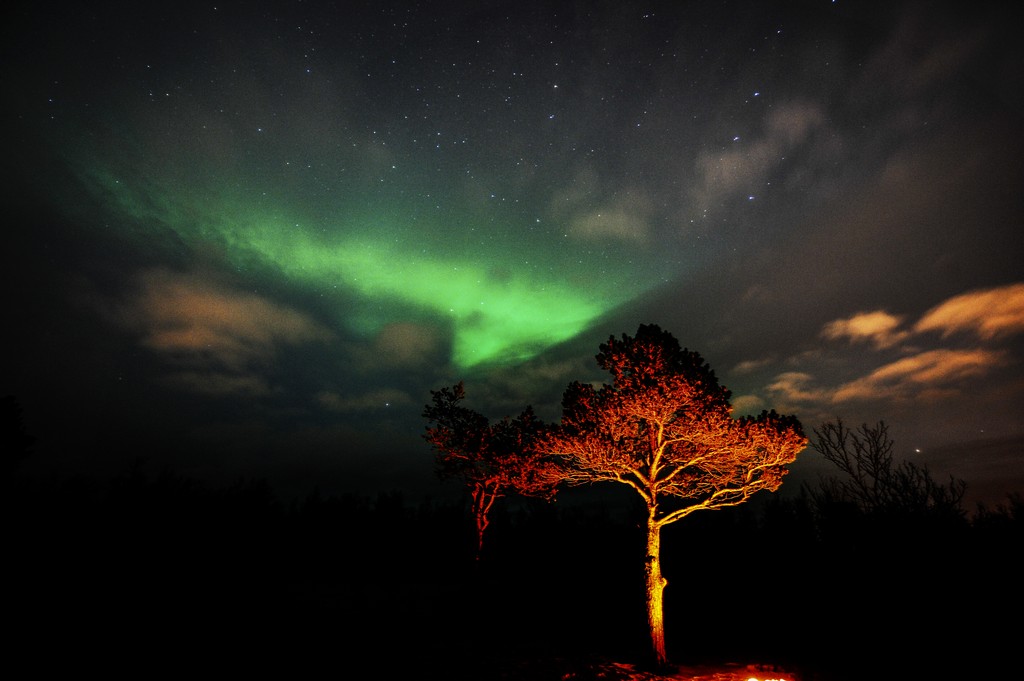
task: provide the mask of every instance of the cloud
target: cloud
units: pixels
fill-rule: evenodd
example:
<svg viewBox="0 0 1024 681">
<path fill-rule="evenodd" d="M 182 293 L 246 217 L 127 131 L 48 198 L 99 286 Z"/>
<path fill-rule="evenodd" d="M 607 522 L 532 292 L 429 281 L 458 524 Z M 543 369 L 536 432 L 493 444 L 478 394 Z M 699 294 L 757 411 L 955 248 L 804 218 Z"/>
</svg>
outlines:
<svg viewBox="0 0 1024 681">
<path fill-rule="evenodd" d="M 737 374 L 748 374 L 764 368 L 770 365 L 772 360 L 767 358 L 766 359 L 752 360 L 745 360 L 740 362 L 733 367 L 732 373 Z"/>
<path fill-rule="evenodd" d="M 973 291 L 949 298 L 925 313 L 909 331 L 899 330 L 905 318 L 880 310 L 858 313 L 848 318 L 836 319 L 826 324 L 821 331 L 821 337 L 830 340 L 848 339 L 852 342 L 869 342 L 879 349 L 891 348 L 914 335 L 937 332 L 944 338 L 956 333 L 973 334 L 984 342 L 1024 332 L 1024 282 L 1007 286 Z"/>
<path fill-rule="evenodd" d="M 776 376 L 775 381 L 767 386 L 768 391 L 775 397 L 787 402 L 801 402 L 820 401 L 827 398 L 828 394 L 825 390 L 812 388 L 813 376 L 803 372 L 785 372 Z"/>
<path fill-rule="evenodd" d="M 447 364 L 452 340 L 439 326 L 417 322 L 404 321 L 384 324 L 367 339 L 354 340 L 343 344 L 339 351 L 348 357 L 348 365 L 355 371 L 365 374 L 385 370 L 405 370 Z"/>
<path fill-rule="evenodd" d="M 386 363 L 390 365 L 419 366 L 434 359 L 442 349 L 442 339 L 437 330 L 429 326 L 408 322 L 400 322 L 385 325 L 374 339 L 373 350 L 378 363 Z"/>
<path fill-rule="evenodd" d="M 742 395 L 732 399 L 731 403 L 733 408 L 734 415 L 742 415 L 757 414 L 766 408 L 765 401 L 761 398 L 755 395 Z"/>
<path fill-rule="evenodd" d="M 898 357 L 887 362 L 879 358 L 857 378 L 827 386 L 816 384 L 813 374 L 803 370 L 779 374 L 765 389 L 774 400 L 797 404 L 846 404 L 871 401 L 907 402 L 912 401 L 930 402 L 962 395 L 969 381 L 984 377 L 1010 364 L 1012 357 L 1006 350 L 989 347 L 943 348 L 922 349 L 927 334 L 937 332 L 944 338 L 956 333 L 965 334 L 982 343 L 1024 332 L 1024 284 L 973 291 L 949 298 L 928 311 L 912 326 L 905 328 L 905 317 L 880 310 L 858 313 L 826 323 L 818 336 L 828 340 L 847 340 L 852 344 L 865 343 L 880 351 L 888 351 L 890 360 L 895 353 Z M 820 375 L 839 369 L 849 360 L 826 351 L 790 359 L 794 366 L 819 366 Z M 872 354 L 858 353 L 856 360 L 872 362 Z M 914 347 L 905 343 L 913 338 Z"/>
<path fill-rule="evenodd" d="M 704 152 L 696 161 L 698 180 L 691 194 L 697 209 L 703 211 L 711 207 L 724 197 L 737 191 L 754 192 L 763 187 L 770 173 L 778 167 L 790 151 L 805 142 L 826 120 L 819 106 L 808 102 L 795 101 L 783 104 L 771 110 L 765 120 L 763 137 L 749 142 L 741 138 L 733 141 L 733 146 L 714 152 Z"/>
<path fill-rule="evenodd" d="M 926 312 L 913 328 L 918 333 L 939 332 L 944 338 L 958 332 L 973 333 L 983 340 L 990 340 L 1024 332 L 1024 283 L 1018 283 L 1007 286 L 974 291 L 953 297 Z"/>
<path fill-rule="evenodd" d="M 846 319 L 838 319 L 826 324 L 821 333 L 822 337 L 831 340 L 836 340 L 847 338 L 852 342 L 866 341 L 881 349 L 893 346 L 907 337 L 908 333 L 897 331 L 903 318 L 883 311 L 878 311 L 858 313 Z"/>
<path fill-rule="evenodd" d="M 192 392 L 215 396 L 241 396 L 260 397 L 270 395 L 273 391 L 263 377 L 251 374 L 214 372 L 182 371 L 167 376 L 164 382 L 169 385 Z"/>
<path fill-rule="evenodd" d="M 161 379 L 165 385 L 195 393 L 211 396 L 265 397 L 277 391 L 260 371 L 283 347 L 331 340 L 335 334 L 309 316 L 255 293 L 233 289 L 216 276 L 195 272 L 188 273 L 157 268 L 142 272 L 138 277 L 138 288 L 120 307 L 115 316 L 118 322 L 139 333 L 143 345 L 171 362 L 176 368 Z"/>
<path fill-rule="evenodd" d="M 411 397 L 405 392 L 397 389 L 385 388 L 354 396 L 345 396 L 333 391 L 322 391 L 316 395 L 316 401 L 327 410 L 344 413 L 377 409 L 388 409 L 396 406 L 411 404 Z"/>
<path fill-rule="evenodd" d="M 617 198 L 609 204 L 597 209 L 573 216 L 570 221 L 569 228 L 570 234 L 587 240 L 610 239 L 626 242 L 645 243 L 650 239 L 648 217 L 651 212 L 650 202 L 645 196 L 637 192 L 629 192 L 625 195 Z"/>
<path fill-rule="evenodd" d="M 553 216 L 560 218 L 584 206 L 593 205 L 601 194 L 601 190 L 599 177 L 595 169 L 588 165 L 584 165 L 575 172 L 570 183 L 552 193 L 549 209 Z"/>
<path fill-rule="evenodd" d="M 911 11 L 904 15 L 885 43 L 864 65 L 862 83 L 865 88 L 869 87 L 881 96 L 907 98 L 943 85 L 952 78 L 970 68 L 972 63 L 982 57 L 986 46 L 992 40 L 991 27 L 961 25 L 959 31 L 947 35 L 935 34 L 931 25 L 934 18 L 931 12 Z"/>
<path fill-rule="evenodd" d="M 866 376 L 840 386 L 831 398 L 835 402 L 845 402 L 853 400 L 886 398 L 903 399 L 938 397 L 959 393 L 957 383 L 966 379 L 979 377 L 1007 362 L 1003 353 L 981 349 L 967 350 L 955 350 L 941 349 L 924 352 L 900 359 L 875 370 Z"/>
<path fill-rule="evenodd" d="M 592 168 L 584 167 L 575 174 L 572 184 L 553 193 L 550 205 L 552 219 L 566 225 L 568 233 L 576 238 L 586 240 L 609 240 L 645 244 L 651 239 L 649 220 L 653 212 L 653 203 L 645 191 L 635 188 L 627 188 L 610 191 L 602 190 L 600 178 Z"/>
<path fill-rule="evenodd" d="M 141 273 L 139 292 L 126 308 L 126 316 L 131 325 L 142 330 L 144 345 L 162 354 L 206 365 L 217 365 L 237 371 L 255 361 L 262 361 L 271 358 L 281 344 L 295 345 L 307 342 L 329 340 L 333 334 L 309 316 L 273 302 L 257 294 L 232 290 L 214 279 L 193 273 L 182 273 L 160 268 Z"/>
</svg>

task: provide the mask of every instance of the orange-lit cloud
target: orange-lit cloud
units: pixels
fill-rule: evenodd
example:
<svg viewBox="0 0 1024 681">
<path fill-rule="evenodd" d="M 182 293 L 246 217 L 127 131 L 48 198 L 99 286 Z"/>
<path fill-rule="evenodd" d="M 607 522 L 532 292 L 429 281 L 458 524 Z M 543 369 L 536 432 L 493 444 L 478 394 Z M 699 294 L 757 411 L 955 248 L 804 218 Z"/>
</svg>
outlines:
<svg viewBox="0 0 1024 681">
<path fill-rule="evenodd" d="M 1006 359 L 1003 353 L 981 349 L 969 350 L 942 350 L 929 351 L 900 359 L 877 369 L 866 376 L 840 386 L 831 397 L 835 403 L 861 399 L 875 399 L 883 397 L 905 399 L 956 394 L 958 381 L 984 375 L 1005 363 Z"/>
<path fill-rule="evenodd" d="M 329 340 L 331 332 L 310 317 L 253 293 L 237 291 L 197 274 L 181 273 L 163 269 L 153 269 L 140 276 L 140 291 L 128 311 L 132 323 L 143 332 L 143 343 L 153 350 L 184 359 L 217 364 L 237 370 L 256 360 L 264 360 L 272 356 L 279 345 Z"/>
<path fill-rule="evenodd" d="M 765 400 L 760 397 L 755 395 L 742 395 L 732 399 L 731 402 L 733 409 L 733 414 L 737 416 L 756 414 L 766 408 Z"/>
<path fill-rule="evenodd" d="M 828 391 L 813 386 L 813 376 L 803 372 L 787 372 L 777 375 L 775 379 L 766 389 L 779 401 L 790 403 L 820 401 L 828 399 Z"/>
<path fill-rule="evenodd" d="M 872 362 L 873 353 L 861 351 L 852 357 L 830 345 L 789 357 L 784 364 L 797 369 L 778 374 L 762 389 L 775 408 L 804 411 L 818 405 L 833 405 L 872 401 L 911 402 L 931 402 L 960 396 L 977 387 L 977 379 L 989 376 L 1014 362 L 1015 358 L 1010 350 L 999 346 L 999 340 L 1024 332 L 1024 282 L 1006 286 L 972 291 L 949 298 L 925 313 L 915 322 L 908 323 L 904 317 L 884 310 L 864 311 L 826 323 L 818 334 L 823 339 L 851 345 L 865 345 L 877 351 L 876 361 Z M 852 361 L 861 367 L 856 373 L 829 385 L 821 382 L 821 376 L 830 375 Z M 745 361 L 734 366 L 734 374 L 753 373 L 775 362 Z M 958 333 L 961 342 L 954 347 L 937 347 L 935 333 L 943 339 Z M 757 405 L 752 396 L 744 396 L 744 411 Z"/>
<path fill-rule="evenodd" d="M 814 405 L 839 404 L 884 400 L 899 402 L 925 403 L 962 395 L 965 382 L 982 377 L 1006 365 L 1009 357 L 1003 352 L 982 349 L 964 350 L 941 349 L 923 352 L 902 358 L 882 366 L 865 375 L 835 387 L 819 384 L 813 374 L 795 371 L 779 374 L 766 388 L 772 406 L 783 411 L 799 411 L 803 413 Z M 743 405 L 749 411 L 753 403 Z"/>
<path fill-rule="evenodd" d="M 969 292 L 948 299 L 925 313 L 910 330 L 902 330 L 903 317 L 880 310 L 858 313 L 848 318 L 832 320 L 822 328 L 821 337 L 830 340 L 848 339 L 852 342 L 868 342 L 880 349 L 894 346 L 915 335 L 937 332 L 944 338 L 956 333 L 972 334 L 982 340 L 987 341 L 1024 332 L 1024 282 L 1006 286 Z"/>
<path fill-rule="evenodd" d="M 949 299 L 928 311 L 915 325 L 914 330 L 919 333 L 938 332 L 944 337 L 957 333 L 973 333 L 985 341 L 1024 332 L 1024 282 L 1006 286 L 969 292 Z"/>
<path fill-rule="evenodd" d="M 822 337 L 831 340 L 836 340 L 847 338 L 852 342 L 867 341 L 879 348 L 890 347 L 907 337 L 908 333 L 899 331 L 899 327 L 902 322 L 902 318 L 881 310 L 876 311 L 859 313 L 849 318 L 835 320 L 826 324 L 821 333 Z"/>
<path fill-rule="evenodd" d="M 742 361 L 735 365 L 732 370 L 732 373 L 737 374 L 747 374 L 770 365 L 772 360 L 768 359 L 760 359 L 758 360 L 748 360 Z"/>
</svg>

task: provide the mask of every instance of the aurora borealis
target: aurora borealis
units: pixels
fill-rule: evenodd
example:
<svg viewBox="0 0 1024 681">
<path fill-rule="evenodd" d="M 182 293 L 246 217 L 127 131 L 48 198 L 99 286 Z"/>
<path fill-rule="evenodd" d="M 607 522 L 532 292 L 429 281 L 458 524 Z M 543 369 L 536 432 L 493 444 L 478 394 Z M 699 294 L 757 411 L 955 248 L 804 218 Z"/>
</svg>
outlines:
<svg viewBox="0 0 1024 681">
<path fill-rule="evenodd" d="M 236 268 L 257 267 L 305 290 L 338 297 L 354 296 L 373 303 L 376 311 L 346 309 L 340 304 L 333 321 L 354 332 L 372 336 L 400 315 L 439 317 L 453 327 L 452 360 L 460 370 L 480 364 L 510 364 L 525 361 L 552 345 L 574 337 L 600 315 L 642 293 L 655 283 L 650 267 L 617 263 L 623 274 L 613 273 L 573 251 L 519 245 L 504 232 L 484 240 L 459 240 L 459 232 L 473 233 L 478 216 L 468 215 L 450 228 L 422 223 L 413 215 L 367 207 L 363 216 L 347 215 L 344 207 L 322 206 L 318 217 L 308 221 L 292 208 L 283 205 L 249 206 L 241 199 L 215 198 L 201 200 L 160 189 L 171 183 L 154 181 L 151 187 L 133 187 L 133 179 L 107 176 L 94 189 L 125 225 L 151 225 L 152 232 L 164 231 L 192 249 L 220 248 L 225 263 Z"/>
<path fill-rule="evenodd" d="M 121 470 L 139 449 L 182 472 L 217 478 L 266 475 L 290 490 L 431 487 L 430 454 L 419 436 L 429 391 L 465 379 L 472 406 L 496 418 L 533 404 L 544 418 L 556 418 L 561 392 L 569 381 L 602 380 L 592 357 L 605 338 L 654 322 L 703 355 L 730 389 L 738 412 L 773 408 L 798 415 L 808 428 L 838 414 L 849 422 L 887 420 L 903 454 L 977 483 L 979 497 L 1024 483 L 1021 351 L 1024 323 L 1021 181 L 1024 177 L 1020 50 L 1003 5 L 826 2 L 764 3 L 515 3 L 493 0 L 475 3 L 103 3 L 54 11 L 19 2 L 5 28 L 6 127 L 14 143 L 3 164 L 11 236 L 4 258 L 9 321 L 3 393 L 17 396 L 39 441 L 34 471 Z"/>
</svg>

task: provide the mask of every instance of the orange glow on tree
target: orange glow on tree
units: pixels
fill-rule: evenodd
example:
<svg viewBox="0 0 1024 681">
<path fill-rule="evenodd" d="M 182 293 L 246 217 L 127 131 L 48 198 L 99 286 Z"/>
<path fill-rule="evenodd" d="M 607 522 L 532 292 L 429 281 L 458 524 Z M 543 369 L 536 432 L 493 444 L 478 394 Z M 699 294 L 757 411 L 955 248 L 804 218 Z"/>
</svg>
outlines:
<svg viewBox="0 0 1024 681">
<path fill-rule="evenodd" d="M 486 417 L 459 404 L 465 399 L 464 383 L 460 382 L 454 386 L 431 392 L 432 404 L 425 407 L 423 414 L 429 423 L 424 437 L 434 448 L 438 475 L 443 479 L 460 478 L 469 489 L 476 534 L 476 559 L 480 560 L 484 535 L 489 523 L 489 514 L 496 500 L 512 493 L 549 499 L 555 496 L 559 468 L 548 459 L 542 458 L 536 446 L 545 427 L 529 406 L 515 419 L 506 417 L 492 424 Z"/>
<path fill-rule="evenodd" d="M 570 384 L 563 395 L 561 424 L 544 435 L 544 450 L 562 461 L 562 480 L 570 485 L 612 482 L 628 485 L 642 497 L 647 511 L 647 538 L 645 564 L 647 611 L 655 662 L 666 665 L 663 607 L 663 595 L 667 580 L 662 576 L 660 562 L 661 528 L 699 510 L 709 510 L 742 504 L 759 490 L 778 490 L 789 465 L 808 442 L 797 418 L 766 411 L 756 417 L 732 418 L 729 393 L 698 353 L 681 348 L 673 336 L 654 325 L 641 325 L 635 337 L 609 338 L 596 357 L 599 365 L 612 374 L 613 383 L 599 388 L 577 382 Z"/>
</svg>

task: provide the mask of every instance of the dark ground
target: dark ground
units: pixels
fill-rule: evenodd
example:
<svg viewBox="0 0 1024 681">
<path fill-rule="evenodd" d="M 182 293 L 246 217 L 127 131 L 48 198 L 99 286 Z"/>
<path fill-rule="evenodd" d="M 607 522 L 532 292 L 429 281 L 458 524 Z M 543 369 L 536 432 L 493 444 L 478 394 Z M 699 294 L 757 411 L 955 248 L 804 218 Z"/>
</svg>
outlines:
<svg viewBox="0 0 1024 681">
<path fill-rule="evenodd" d="M 677 666 L 671 675 L 651 676 L 642 592 L 641 533 L 636 523 L 605 508 L 541 505 L 496 512 L 481 564 L 472 561 L 462 508 L 437 505 L 411 508 L 396 494 L 371 500 L 317 496 L 286 507 L 259 481 L 213 491 L 170 475 L 148 476 L 136 471 L 115 481 L 36 481 L 8 490 L 4 539 L 7 663 L 22 663 L 36 675 L 102 673 L 106 678 L 170 673 L 274 674 L 299 679 L 332 674 L 356 678 L 538 681 L 580 679 L 739 678 L 751 664 L 791 681 L 852 681 L 856 679 L 1005 679 L 1019 645 L 1019 620 L 1024 604 L 1019 576 L 1020 516 L 998 515 L 972 526 L 920 523 L 898 526 L 890 517 L 882 527 L 863 518 L 819 518 L 812 533 L 799 509 L 778 505 L 689 518 L 663 535 L 663 569 L 668 579 L 665 610 L 669 659 Z"/>
</svg>

